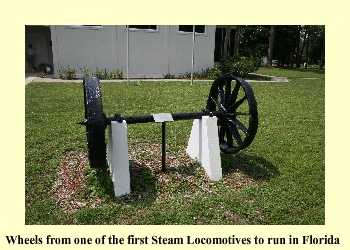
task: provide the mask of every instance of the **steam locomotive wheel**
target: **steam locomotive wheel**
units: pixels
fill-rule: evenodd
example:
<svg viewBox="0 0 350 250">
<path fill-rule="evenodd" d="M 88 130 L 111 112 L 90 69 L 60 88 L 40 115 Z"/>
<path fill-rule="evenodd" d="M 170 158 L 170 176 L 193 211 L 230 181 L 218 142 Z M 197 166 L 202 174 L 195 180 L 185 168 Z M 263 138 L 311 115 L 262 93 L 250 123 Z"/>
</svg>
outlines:
<svg viewBox="0 0 350 250">
<path fill-rule="evenodd" d="M 90 167 L 95 168 L 106 168 L 106 153 L 105 130 L 106 126 L 104 120 L 105 122 L 105 114 L 103 113 L 102 100 L 102 95 L 98 78 L 94 77 L 87 77 L 83 79 L 84 94 L 85 116 L 84 123 L 86 127 L 86 131 L 88 151 L 88 155 Z"/>
<path fill-rule="evenodd" d="M 252 89 L 248 83 L 244 80 L 242 78 L 236 77 L 230 74 L 225 74 L 218 77 L 212 84 L 207 102 L 207 108 L 210 111 L 221 111 L 223 115 L 218 120 L 218 132 L 220 148 L 223 153 L 229 154 L 233 154 L 249 146 L 252 142 L 257 132 L 258 124 L 258 113 L 256 100 Z"/>
</svg>

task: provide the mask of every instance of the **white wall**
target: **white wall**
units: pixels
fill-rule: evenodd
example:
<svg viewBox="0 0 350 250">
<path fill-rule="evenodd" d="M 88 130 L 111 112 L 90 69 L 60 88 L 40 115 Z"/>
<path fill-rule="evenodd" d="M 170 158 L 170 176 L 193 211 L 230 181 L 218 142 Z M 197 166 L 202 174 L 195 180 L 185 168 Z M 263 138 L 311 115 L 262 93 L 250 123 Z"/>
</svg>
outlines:
<svg viewBox="0 0 350 250">
<path fill-rule="evenodd" d="M 79 67 L 91 67 L 94 72 L 97 66 L 100 69 L 106 69 L 111 70 L 117 68 L 116 53 L 116 31 L 115 26 L 105 26 L 101 29 L 69 28 L 62 26 L 51 26 L 51 30 L 53 57 L 53 61 L 55 69 L 55 75 L 57 78 L 57 70 L 61 68 L 61 66 L 66 69 L 69 66 L 77 70 L 78 76 L 83 74 Z"/>
<path fill-rule="evenodd" d="M 126 74 L 127 66 L 127 33 L 125 25 L 106 25 L 101 29 L 90 29 L 82 28 L 74 29 L 63 26 L 51 26 L 53 58 L 55 69 L 55 76 L 57 77 L 57 71 L 62 65 L 65 69 L 69 66 L 76 69 L 78 73 L 82 73 L 79 68 L 91 66 L 94 72 L 95 68 L 112 70 L 116 69 L 123 70 Z M 178 34 L 178 25 L 159 25 L 158 30 L 154 32 L 144 31 L 129 31 L 129 74 L 130 78 L 161 78 L 166 74 L 180 75 L 187 72 L 191 72 L 192 66 L 192 34 Z M 206 26 L 206 35 L 196 35 L 195 48 L 194 71 L 197 72 L 214 66 L 215 26 Z"/>
<path fill-rule="evenodd" d="M 193 34 L 189 33 L 185 34 L 178 33 L 178 25 L 173 25 L 175 26 L 170 26 L 169 49 L 169 73 L 177 75 L 182 74 L 187 72 L 191 72 L 192 68 L 192 54 Z M 194 56 L 194 72 L 199 72 L 208 68 L 214 67 L 214 60 L 215 38 L 215 26 L 206 26 L 206 35 L 195 35 Z"/>
<path fill-rule="evenodd" d="M 129 76 L 132 78 L 138 78 L 142 77 L 151 78 L 162 78 L 166 68 L 165 65 L 165 57 L 166 51 L 165 42 L 166 26 L 158 26 L 158 31 L 153 32 L 145 31 L 129 31 Z M 127 31 L 124 24 L 117 27 L 117 39 L 118 69 L 121 69 L 126 72 L 127 66 Z"/>
</svg>

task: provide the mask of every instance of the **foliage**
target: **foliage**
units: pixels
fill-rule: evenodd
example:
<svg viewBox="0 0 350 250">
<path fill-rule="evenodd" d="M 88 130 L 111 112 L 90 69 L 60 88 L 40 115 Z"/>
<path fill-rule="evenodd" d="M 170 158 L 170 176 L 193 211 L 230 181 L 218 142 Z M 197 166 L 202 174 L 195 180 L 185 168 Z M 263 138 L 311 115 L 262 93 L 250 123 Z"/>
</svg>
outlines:
<svg viewBox="0 0 350 250">
<path fill-rule="evenodd" d="M 83 73 L 84 75 L 84 77 L 88 77 L 92 76 L 92 72 L 91 67 L 90 65 L 87 69 L 84 65 L 83 70 L 82 68 L 78 66 Z"/>
<path fill-rule="evenodd" d="M 279 64 L 282 66 L 285 64 L 288 65 L 291 63 L 291 60 L 295 60 L 293 55 L 296 53 L 299 37 L 300 39 L 300 33 L 299 26 L 297 25 L 277 25 L 276 28 L 276 33 L 274 46 L 273 59 L 278 59 Z M 292 53 L 292 57 L 291 59 L 291 55 Z"/>
<path fill-rule="evenodd" d="M 220 61 L 219 68 L 221 72 L 226 73 L 230 73 L 236 76 L 243 77 L 244 77 L 249 73 L 254 72 L 256 68 L 255 65 L 255 60 L 252 58 L 242 57 L 238 56 L 234 56 L 232 57 L 226 57 L 221 59 Z"/>
<path fill-rule="evenodd" d="M 108 71 L 105 67 L 105 69 L 99 69 L 97 66 L 94 74 L 93 72 L 93 76 L 94 76 L 100 79 L 100 80 L 109 79 L 109 76 Z"/>
<path fill-rule="evenodd" d="M 47 67 L 51 68 L 50 69 L 52 68 L 50 64 L 48 63 L 42 62 L 38 64 L 38 69 L 37 69 L 40 75 L 40 77 L 45 77 L 47 76 L 49 72 L 47 72 Z"/>
<path fill-rule="evenodd" d="M 310 28 L 311 28 L 310 35 L 310 40 L 309 59 L 309 63 L 312 64 L 319 64 L 320 60 L 320 57 L 322 53 L 322 50 L 324 50 L 325 42 L 325 26 L 323 25 L 311 25 Z"/>
<path fill-rule="evenodd" d="M 71 66 L 68 65 L 67 69 L 63 68 L 63 66 L 58 70 L 58 74 L 60 79 L 65 79 L 72 80 L 76 78 L 76 70 L 69 67 Z"/>
<path fill-rule="evenodd" d="M 121 70 L 116 69 L 111 71 L 110 71 L 109 75 L 109 79 L 122 79 L 123 77 L 124 72 Z"/>
<path fill-rule="evenodd" d="M 215 79 L 222 74 L 221 70 L 217 67 L 213 67 L 215 68 L 210 68 L 206 69 L 203 73 L 203 78 L 208 79 L 213 79 L 211 80 Z"/>
<path fill-rule="evenodd" d="M 173 74 L 168 73 L 164 75 L 164 79 L 174 79 L 177 77 Z"/>
<path fill-rule="evenodd" d="M 320 57 L 323 55 L 325 43 L 325 25 L 278 25 L 276 28 L 276 33 L 273 54 L 273 59 L 278 59 L 279 64 L 277 65 L 282 67 L 286 65 L 292 67 L 295 63 L 308 61 L 309 64 L 318 64 L 320 61 Z M 268 48 L 270 26 L 254 25 L 249 25 L 245 26 L 240 26 L 240 31 L 239 54 L 242 56 L 260 58 L 267 56 Z M 307 36 L 305 36 L 306 31 L 306 27 L 309 27 Z M 309 40 L 308 43 L 304 43 L 304 39 Z"/>
<path fill-rule="evenodd" d="M 193 72 L 193 78 L 196 79 L 208 79 L 212 80 L 216 78 L 220 75 L 222 74 L 220 69 L 219 69 L 216 67 L 212 68 L 208 68 L 199 72 Z M 191 78 L 191 72 L 187 72 L 180 74 L 177 76 L 173 74 L 165 74 L 164 77 L 166 79 L 187 79 Z"/>
<path fill-rule="evenodd" d="M 85 66 L 81 67 L 77 66 L 82 72 L 83 73 L 83 77 L 89 77 L 93 76 L 97 77 L 102 80 L 115 79 L 122 79 L 123 77 L 124 72 L 121 70 L 115 69 L 110 71 L 107 69 L 99 69 L 97 66 L 94 72 L 92 71 L 91 66 L 87 67 Z M 75 69 L 71 69 L 68 64 L 68 68 L 66 69 L 62 67 L 61 68 L 58 72 L 60 80 L 61 79 L 67 79 L 71 80 L 76 78 L 76 71 Z"/>
<path fill-rule="evenodd" d="M 269 38 L 270 26 L 253 25 L 249 25 L 245 26 L 241 25 L 240 28 L 239 52 L 240 57 L 241 56 L 257 58 L 261 58 L 267 55 Z"/>
</svg>

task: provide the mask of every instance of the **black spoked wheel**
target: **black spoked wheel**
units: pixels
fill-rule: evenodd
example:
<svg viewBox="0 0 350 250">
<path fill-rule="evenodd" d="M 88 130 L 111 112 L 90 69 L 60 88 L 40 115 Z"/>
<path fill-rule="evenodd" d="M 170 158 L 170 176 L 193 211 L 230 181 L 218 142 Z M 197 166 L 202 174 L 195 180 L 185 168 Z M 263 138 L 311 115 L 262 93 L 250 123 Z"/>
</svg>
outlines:
<svg viewBox="0 0 350 250">
<path fill-rule="evenodd" d="M 106 154 L 105 131 L 105 114 L 103 113 L 102 100 L 102 96 L 99 82 L 98 78 L 94 77 L 87 77 L 83 79 L 84 93 L 85 119 L 84 123 L 86 127 L 86 131 L 88 151 L 88 155 L 90 167 L 95 168 L 106 168 Z"/>
<path fill-rule="evenodd" d="M 251 144 L 256 134 L 258 126 L 258 114 L 257 105 L 252 88 L 250 86 L 246 81 L 241 78 L 229 74 L 225 74 L 218 77 L 213 83 L 211 87 L 207 103 L 207 108 L 211 111 L 221 111 L 222 116 L 218 118 L 218 130 L 220 148 L 223 153 L 229 154 L 233 154 L 245 148 Z"/>
</svg>

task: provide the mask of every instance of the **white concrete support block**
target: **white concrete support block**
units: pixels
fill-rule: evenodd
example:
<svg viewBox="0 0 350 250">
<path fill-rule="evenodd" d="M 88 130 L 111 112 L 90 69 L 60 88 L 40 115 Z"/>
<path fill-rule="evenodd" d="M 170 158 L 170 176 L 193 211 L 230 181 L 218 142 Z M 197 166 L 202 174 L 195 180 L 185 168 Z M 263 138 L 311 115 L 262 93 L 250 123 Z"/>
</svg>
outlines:
<svg viewBox="0 0 350 250">
<path fill-rule="evenodd" d="M 216 117 L 203 116 L 202 119 L 194 119 L 193 125 L 190 137 L 186 151 L 191 158 L 196 159 L 201 163 L 205 170 L 211 180 L 220 180 L 222 177 L 221 160 L 218 134 L 217 119 Z"/>
<path fill-rule="evenodd" d="M 107 155 L 107 159 L 110 169 L 112 175 L 112 179 L 114 187 L 115 196 L 119 196 L 130 193 L 130 180 L 129 163 L 128 154 L 127 131 L 127 125 L 124 120 L 122 124 L 115 121 L 112 121 L 108 128 L 108 138 Z"/>
</svg>

